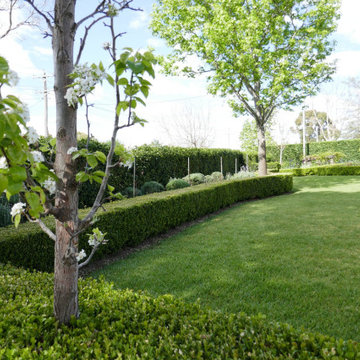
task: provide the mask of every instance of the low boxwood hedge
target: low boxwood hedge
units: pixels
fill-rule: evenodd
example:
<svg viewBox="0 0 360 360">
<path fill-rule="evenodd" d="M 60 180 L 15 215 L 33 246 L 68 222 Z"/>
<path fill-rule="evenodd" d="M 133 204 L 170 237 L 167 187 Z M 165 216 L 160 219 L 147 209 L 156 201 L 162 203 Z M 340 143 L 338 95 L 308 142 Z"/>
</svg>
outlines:
<svg viewBox="0 0 360 360">
<path fill-rule="evenodd" d="M 138 245 L 148 238 L 166 231 L 181 224 L 198 218 L 240 201 L 266 197 L 286 193 L 292 191 L 292 175 L 279 175 L 238 180 L 233 180 L 210 184 L 204 184 L 188 188 L 151 194 L 144 196 L 110 203 L 105 205 L 106 212 L 100 210 L 98 222 L 94 225 L 107 234 L 108 243 L 98 249 L 94 258 L 98 259 L 110 254 L 114 254 L 124 248 Z M 15 265 L 43 271 L 53 271 L 53 261 L 54 243 L 33 223 L 20 224 L 18 229 L 8 227 L 0 229 L 0 262 L 9 262 Z M 78 246 L 89 254 L 91 250 L 87 242 L 88 238 L 86 234 L 81 234 Z M 54 218 L 48 218 L 44 220 L 50 228 L 54 229 Z M 81 210 L 80 215 L 85 214 L 86 210 Z"/>
<path fill-rule="evenodd" d="M 334 165 L 329 165 L 313 167 L 303 168 L 285 169 L 281 169 L 280 172 L 286 173 L 290 173 L 294 176 L 305 176 L 310 175 L 327 176 L 356 175 L 360 175 L 360 166 L 348 166 L 341 164 Z"/>
<path fill-rule="evenodd" d="M 197 304 L 188 304 L 169 295 L 154 298 L 146 294 L 125 290 L 114 290 L 111 284 L 93 279 L 79 280 L 79 290 L 80 318 L 72 321 L 69 327 L 59 325 L 52 316 L 53 311 L 52 300 L 53 280 L 51 275 L 46 273 L 33 273 L 8 266 L 0 266 L 0 359 L 82 359 L 158 359 L 335 359 L 360 359 L 360 345 L 352 341 L 338 340 L 327 336 L 299 331 L 288 325 L 268 321 L 264 316 L 247 316 L 242 313 L 228 314 L 204 308 Z"/>
</svg>

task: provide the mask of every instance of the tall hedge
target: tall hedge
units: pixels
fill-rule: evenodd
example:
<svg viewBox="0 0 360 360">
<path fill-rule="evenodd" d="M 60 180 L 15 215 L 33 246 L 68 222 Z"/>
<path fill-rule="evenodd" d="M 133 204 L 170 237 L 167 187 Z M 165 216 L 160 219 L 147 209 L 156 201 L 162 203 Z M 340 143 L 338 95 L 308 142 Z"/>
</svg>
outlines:
<svg viewBox="0 0 360 360">
<path fill-rule="evenodd" d="M 99 219 L 95 226 L 99 227 L 102 231 L 107 233 L 106 238 L 110 241 L 105 245 L 100 247 L 94 257 L 100 258 L 118 251 L 127 246 L 136 246 L 148 238 L 166 231 L 185 222 L 193 220 L 239 201 L 267 197 L 292 191 L 292 175 L 278 175 L 220 182 L 212 184 L 204 184 L 182 189 L 153 194 L 111 203 L 105 205 L 106 212 L 99 212 Z M 0 263 L 10 262 L 14 265 L 44 271 L 52 271 L 53 263 L 54 243 L 33 223 L 20 224 L 19 228 L 9 227 L 0 229 Z M 86 234 L 81 234 L 80 239 L 80 248 L 85 249 L 86 253 L 90 253 Z M 44 220 L 49 227 L 54 229 L 54 219 L 49 217 Z M 79 216 L 84 216 L 86 210 L 82 210 Z"/>
<path fill-rule="evenodd" d="M 324 142 L 311 142 L 306 144 L 306 155 L 314 155 L 327 152 L 339 152 L 344 154 L 346 156 L 341 160 L 346 161 L 360 161 L 360 139 L 354 139 L 352 140 L 344 140 Z M 286 145 L 283 152 L 283 161 L 288 162 L 295 166 L 296 165 L 300 165 L 303 155 L 303 144 L 292 144 L 290 145 Z M 278 146 L 271 146 L 267 147 L 267 156 L 275 161 L 279 161 L 280 154 L 280 150 Z"/>
<path fill-rule="evenodd" d="M 163 146 L 155 146 L 144 145 L 134 149 L 133 152 L 136 158 L 136 187 L 140 188 L 145 182 L 152 181 L 158 182 L 165 186 L 168 182 L 170 178 L 181 178 L 187 175 L 188 171 L 188 158 L 190 158 L 190 169 L 191 173 L 200 172 L 206 175 L 216 171 L 220 171 L 220 158 L 222 157 L 224 175 L 235 172 L 235 158 L 237 162 L 238 169 L 245 164 L 243 153 L 240 151 L 223 149 L 198 149 Z M 124 166 L 120 166 L 113 169 L 108 183 L 115 187 L 117 191 L 121 191 L 133 184 L 133 168 L 129 168 Z M 80 185 L 79 194 L 79 203 L 81 208 L 91 206 L 99 188 L 99 184 L 92 184 L 86 183 Z M 109 145 L 95 140 L 91 140 L 89 146 L 89 150 L 93 152 L 97 150 L 107 153 L 109 149 Z M 83 160 L 78 163 L 78 169 L 84 168 L 85 164 Z M 79 142 L 79 148 L 85 147 L 86 141 L 83 140 Z"/>
</svg>

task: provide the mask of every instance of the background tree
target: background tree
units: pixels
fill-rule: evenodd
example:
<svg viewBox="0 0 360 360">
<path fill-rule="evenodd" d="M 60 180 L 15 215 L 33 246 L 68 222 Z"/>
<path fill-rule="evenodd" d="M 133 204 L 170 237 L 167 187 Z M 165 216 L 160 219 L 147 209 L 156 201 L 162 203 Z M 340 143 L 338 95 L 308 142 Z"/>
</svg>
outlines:
<svg viewBox="0 0 360 360">
<path fill-rule="evenodd" d="M 1 159 L 3 163 L 0 172 L 0 192 L 6 190 L 7 196 L 20 193 L 24 202 L 15 205 L 12 212 L 17 225 L 23 212 L 30 221 L 36 221 L 55 243 L 54 288 L 54 313 L 57 320 L 62 323 L 69 323 L 72 316 L 78 316 L 78 269 L 88 263 L 97 247 L 105 240 L 99 229 L 94 229 L 89 241 L 93 247 L 93 252 L 79 264 L 85 253 L 78 248 L 78 236 L 93 224 L 96 211 L 102 206 L 106 188 L 112 195 L 113 188 L 106 185 L 112 168 L 120 163 L 114 160 L 117 132 L 122 128 L 145 123 L 133 112 L 138 103 L 144 103 L 140 96 L 148 97 L 150 82 L 144 78 L 145 73 L 154 77 L 153 65 L 155 60 L 151 52 L 134 53 L 129 49 L 119 55 L 117 48 L 117 41 L 121 35 L 115 28 L 115 17 L 123 10 L 137 10 L 131 7 L 132 0 L 103 0 L 85 17 L 75 22 L 75 0 L 55 0 L 53 12 L 40 11 L 36 1 L 25 0 L 29 7 L 39 15 L 46 23 L 51 36 L 54 62 L 54 88 L 56 100 L 56 157 L 53 166 L 55 174 L 50 171 L 52 164 L 46 161 L 38 151 L 29 152 L 28 145 L 32 143 L 37 147 L 37 136 L 34 129 L 28 128 L 21 114 L 21 105 L 15 97 L 8 97 L 2 101 L 0 108 Z M 83 103 L 87 103 L 86 96 L 93 90 L 97 83 L 106 80 L 114 87 L 116 105 L 110 150 L 107 156 L 100 152 L 91 153 L 86 149 L 77 150 L 77 107 Z M 108 29 L 110 42 L 104 44 L 104 48 L 110 55 L 114 77 L 106 73 L 102 64 L 89 66 L 79 65 L 89 31 L 101 20 Z M 100 182 L 100 188 L 92 207 L 83 219 L 78 218 L 78 184 L 89 180 Z M 55 235 L 42 221 L 41 217 L 50 214 L 56 218 L 56 231 Z M 1 83 L 8 83 L 9 70 L 5 59 L 1 58 L 0 65 Z M 88 165 L 86 171 L 76 172 L 76 159 L 81 156 L 85 156 Z M 82 30 L 78 51 L 74 51 L 76 35 Z M 105 171 L 97 171 L 96 167 L 100 161 L 105 164 Z M 21 132 L 21 126 L 28 130 L 24 136 Z M 126 115 L 120 118 L 121 113 Z"/>
<path fill-rule="evenodd" d="M 311 110 L 305 110 L 305 138 L 307 143 L 310 142 L 331 141 L 339 139 L 340 134 L 340 130 L 338 130 L 326 112 L 320 112 L 313 109 Z M 300 112 L 295 122 L 294 132 L 298 133 L 301 143 L 303 138 L 303 112 Z"/>
<path fill-rule="evenodd" d="M 266 162 L 265 124 L 271 117 L 275 109 L 287 108 L 300 103 L 308 96 L 316 93 L 321 83 L 329 80 L 335 69 L 325 60 L 332 51 L 334 46 L 328 38 L 336 29 L 335 21 L 338 17 L 339 0 L 246 0 L 240 1 L 218 0 L 157 0 L 151 25 L 154 34 L 166 40 L 173 49 L 165 66 L 167 73 L 173 73 L 179 69 L 178 62 L 184 62 L 189 55 L 197 55 L 202 61 L 202 66 L 196 68 L 190 64 L 181 69 L 190 76 L 207 72 L 210 83 L 209 90 L 212 94 L 219 94 L 230 99 L 229 102 L 235 114 L 248 114 L 256 120 L 258 134 L 259 174 L 266 175 Z"/>
<path fill-rule="evenodd" d="M 248 153 L 256 153 L 258 149 L 258 145 L 257 128 L 255 120 L 250 118 L 245 120 L 244 124 L 239 136 L 240 142 L 240 149 Z M 266 141 L 268 145 L 275 145 L 275 142 L 272 137 L 269 127 L 272 124 L 267 123 L 265 133 Z"/>
<path fill-rule="evenodd" d="M 161 125 L 168 138 L 174 143 L 180 146 L 199 148 L 203 148 L 210 147 L 214 138 L 214 134 L 210 124 L 210 116 L 209 112 L 202 109 L 196 109 L 189 104 L 175 110 L 165 119 L 161 120 Z"/>
<path fill-rule="evenodd" d="M 342 138 L 349 139 L 360 138 L 360 78 L 355 78 L 353 77 L 346 80 L 345 84 L 347 88 L 347 94 L 344 96 L 346 104 L 346 108 L 344 121 L 345 125 L 341 135 Z"/>
</svg>

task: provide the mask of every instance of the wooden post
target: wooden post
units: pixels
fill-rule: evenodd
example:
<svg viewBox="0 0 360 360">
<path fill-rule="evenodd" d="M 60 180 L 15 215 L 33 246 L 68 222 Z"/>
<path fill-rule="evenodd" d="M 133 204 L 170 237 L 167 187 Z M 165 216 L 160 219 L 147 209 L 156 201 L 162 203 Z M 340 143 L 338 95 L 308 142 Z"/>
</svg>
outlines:
<svg viewBox="0 0 360 360">
<path fill-rule="evenodd" d="M 249 158 L 247 153 L 246 156 L 246 171 L 249 171 Z"/>
<path fill-rule="evenodd" d="M 235 175 L 237 172 L 237 158 L 235 158 Z"/>
<path fill-rule="evenodd" d="M 190 179 L 190 157 L 188 157 L 188 179 Z"/>
<path fill-rule="evenodd" d="M 222 175 L 223 173 L 223 159 L 224 158 L 220 157 L 220 171 Z"/>
<path fill-rule="evenodd" d="M 136 157 L 134 157 L 133 172 L 133 197 L 137 196 L 136 195 Z"/>
</svg>

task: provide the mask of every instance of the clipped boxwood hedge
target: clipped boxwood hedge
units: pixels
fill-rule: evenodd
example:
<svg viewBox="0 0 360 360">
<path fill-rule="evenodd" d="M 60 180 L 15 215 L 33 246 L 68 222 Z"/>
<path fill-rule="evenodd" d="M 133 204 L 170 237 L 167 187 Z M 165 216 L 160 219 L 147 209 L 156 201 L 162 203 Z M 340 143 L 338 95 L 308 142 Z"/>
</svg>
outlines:
<svg viewBox="0 0 360 360">
<path fill-rule="evenodd" d="M 360 175 L 360 166 L 346 166 L 340 164 L 336 165 L 329 165 L 313 167 L 306 168 L 284 169 L 279 172 L 290 173 L 294 176 L 305 176 L 310 175 L 327 176 L 356 175 Z"/>
<path fill-rule="evenodd" d="M 161 296 L 157 298 L 127 290 L 114 290 L 111 284 L 93 279 L 79 280 L 79 290 L 80 318 L 72 321 L 69 327 L 59 325 L 52 316 L 53 311 L 52 300 L 53 280 L 51 275 L 46 273 L 33 273 L 8 266 L 0 266 L 0 359 L 69 359 L 73 360 L 104 359 L 236 359 L 360 359 L 360 346 L 357 342 L 338 340 L 327 336 L 298 331 L 289 325 L 269 321 L 263 316 L 247 316 L 242 313 L 228 314 L 204 308 L 197 304 L 188 304 L 169 295 Z"/>
<path fill-rule="evenodd" d="M 107 233 L 108 243 L 98 249 L 94 257 L 98 259 L 110 254 L 114 254 L 125 247 L 136 246 L 150 237 L 164 232 L 185 222 L 193 220 L 240 201 L 252 199 L 257 199 L 289 192 L 292 190 L 292 175 L 279 175 L 238 180 L 233 180 L 210 184 L 204 184 L 193 187 L 158 193 L 111 203 L 105 205 L 106 212 L 99 211 L 99 219 L 95 226 Z M 18 229 L 8 227 L 0 229 L 0 262 L 9 262 L 15 265 L 43 271 L 53 271 L 54 243 L 33 223 L 20 224 Z M 90 253 L 86 234 L 82 234 L 79 241 L 79 247 Z M 54 230 L 54 218 L 46 218 L 46 224 Z M 80 215 L 85 214 L 85 210 L 81 210 Z"/>
</svg>

